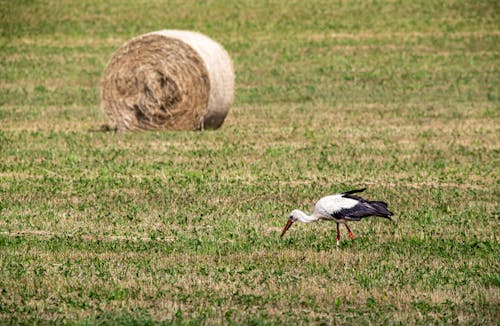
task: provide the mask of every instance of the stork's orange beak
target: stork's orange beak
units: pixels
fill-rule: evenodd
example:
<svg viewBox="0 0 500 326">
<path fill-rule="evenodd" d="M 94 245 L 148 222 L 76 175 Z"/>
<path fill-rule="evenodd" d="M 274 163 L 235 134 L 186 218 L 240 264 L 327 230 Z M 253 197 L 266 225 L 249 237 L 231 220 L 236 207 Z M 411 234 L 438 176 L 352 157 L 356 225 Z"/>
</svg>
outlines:
<svg viewBox="0 0 500 326">
<path fill-rule="evenodd" d="M 291 226 L 294 222 L 295 221 L 293 221 L 290 219 L 289 219 L 283 230 L 281 235 L 280 238 L 282 238 L 286 232 Z"/>
</svg>

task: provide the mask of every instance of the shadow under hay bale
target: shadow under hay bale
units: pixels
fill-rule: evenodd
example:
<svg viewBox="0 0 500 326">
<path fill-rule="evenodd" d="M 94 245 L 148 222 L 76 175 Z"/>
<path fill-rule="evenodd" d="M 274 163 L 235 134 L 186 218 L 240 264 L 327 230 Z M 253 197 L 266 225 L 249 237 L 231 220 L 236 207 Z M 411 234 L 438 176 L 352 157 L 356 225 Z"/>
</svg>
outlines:
<svg viewBox="0 0 500 326">
<path fill-rule="evenodd" d="M 112 126 L 119 131 L 132 130 L 191 130 L 216 129 L 220 127 L 229 111 L 234 97 L 234 74 L 232 62 L 228 54 L 221 45 L 204 35 L 196 32 L 172 30 L 164 30 L 139 36 L 127 42 L 114 53 L 105 70 L 101 83 L 101 105 L 108 116 Z"/>
</svg>

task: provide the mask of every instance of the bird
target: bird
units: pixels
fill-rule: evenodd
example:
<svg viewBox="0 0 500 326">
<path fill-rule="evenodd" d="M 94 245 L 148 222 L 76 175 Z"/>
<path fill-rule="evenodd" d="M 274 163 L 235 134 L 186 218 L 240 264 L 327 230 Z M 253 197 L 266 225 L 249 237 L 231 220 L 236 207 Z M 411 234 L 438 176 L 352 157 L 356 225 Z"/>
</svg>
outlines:
<svg viewBox="0 0 500 326">
<path fill-rule="evenodd" d="M 344 224 L 348 231 L 351 239 L 355 238 L 347 223 L 351 221 L 359 221 L 365 217 L 376 216 L 386 218 L 392 221 L 391 216 L 394 215 L 387 207 L 387 203 L 382 201 L 371 201 L 352 194 L 363 192 L 367 189 L 365 188 L 348 191 L 338 194 L 323 197 L 316 202 L 312 215 L 309 215 L 300 210 L 296 209 L 291 212 L 288 220 L 281 234 L 281 239 L 294 222 L 310 223 L 320 220 L 327 220 L 336 222 L 337 235 L 336 239 L 338 248 L 340 241 L 340 232 L 339 225 Z"/>
</svg>

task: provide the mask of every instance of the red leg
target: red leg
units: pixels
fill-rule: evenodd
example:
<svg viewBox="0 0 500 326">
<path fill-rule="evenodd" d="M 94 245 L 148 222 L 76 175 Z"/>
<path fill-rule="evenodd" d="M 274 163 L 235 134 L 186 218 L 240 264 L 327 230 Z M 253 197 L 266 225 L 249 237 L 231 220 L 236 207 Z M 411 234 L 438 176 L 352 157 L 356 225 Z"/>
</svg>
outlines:
<svg viewBox="0 0 500 326">
<path fill-rule="evenodd" d="M 337 236 L 336 238 L 337 242 L 337 246 L 339 246 L 340 240 L 340 236 L 339 223 L 337 223 Z"/>
<path fill-rule="evenodd" d="M 353 239 L 354 237 L 354 236 L 351 230 L 347 224 L 345 224 L 346 227 L 349 233 L 350 238 Z"/>
</svg>

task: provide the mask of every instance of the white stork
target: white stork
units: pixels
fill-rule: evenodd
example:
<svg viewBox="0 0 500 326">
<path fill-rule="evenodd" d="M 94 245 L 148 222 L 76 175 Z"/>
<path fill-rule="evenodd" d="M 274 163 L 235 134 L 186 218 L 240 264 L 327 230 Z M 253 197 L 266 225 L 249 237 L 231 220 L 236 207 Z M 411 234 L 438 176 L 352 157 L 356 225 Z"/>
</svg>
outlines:
<svg viewBox="0 0 500 326">
<path fill-rule="evenodd" d="M 354 236 L 347 223 L 349 221 L 359 221 L 363 218 L 371 216 L 377 216 L 386 218 L 392 221 L 391 216 L 394 214 L 387 209 L 387 203 L 380 201 L 369 201 L 357 196 L 351 195 L 355 193 L 363 192 L 366 188 L 348 191 L 340 194 L 327 196 L 322 198 L 316 202 L 312 215 L 308 215 L 300 210 L 293 210 L 290 214 L 289 219 L 282 232 L 281 238 L 295 221 L 310 223 L 319 220 L 328 220 L 337 222 L 337 246 L 339 245 L 340 239 L 340 235 L 339 224 L 341 223 L 345 225 L 349 233 L 351 240 Z"/>
</svg>

